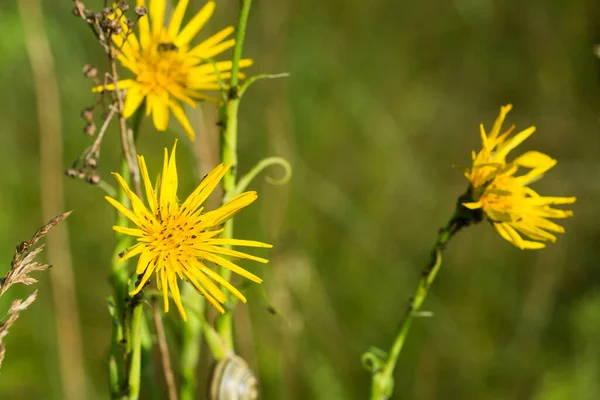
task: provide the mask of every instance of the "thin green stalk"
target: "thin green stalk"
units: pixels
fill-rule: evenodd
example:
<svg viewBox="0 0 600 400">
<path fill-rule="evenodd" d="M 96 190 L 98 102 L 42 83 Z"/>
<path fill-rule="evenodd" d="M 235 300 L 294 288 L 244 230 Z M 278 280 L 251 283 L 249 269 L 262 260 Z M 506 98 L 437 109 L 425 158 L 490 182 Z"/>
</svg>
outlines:
<svg viewBox="0 0 600 400">
<path fill-rule="evenodd" d="M 181 382 L 179 392 L 180 400 L 192 400 L 196 398 L 197 386 L 196 372 L 200 357 L 202 332 L 202 322 L 200 316 L 193 312 L 188 314 L 188 322 L 181 325 L 182 343 L 180 357 Z M 200 315 L 204 312 L 205 301 L 204 297 L 199 295 L 191 285 L 185 284 L 182 289 L 182 300 L 185 304 L 189 303 L 194 305 L 194 307 L 199 309 Z"/>
<path fill-rule="evenodd" d="M 236 42 L 233 51 L 232 61 L 233 63 L 231 73 L 232 73 L 231 80 L 231 88 L 236 88 L 237 91 L 238 82 L 239 62 L 241 58 L 247 23 L 252 1 L 253 0 L 240 0 L 241 7 L 236 30 Z"/>
<path fill-rule="evenodd" d="M 131 327 L 130 331 L 131 351 L 129 354 L 128 366 L 127 387 L 126 398 L 129 400 L 137 400 L 140 392 L 141 370 L 141 351 L 142 339 L 143 309 L 142 299 L 137 297 L 132 300 L 135 303 L 131 312 Z"/>
<path fill-rule="evenodd" d="M 442 253 L 450 239 L 463 228 L 471 224 L 481 221 L 481 214 L 479 210 L 470 210 L 461 205 L 471 197 L 467 193 L 459 198 L 455 212 L 448 224 L 439 230 L 437 239 L 431 251 L 431 259 L 423 271 L 414 294 L 410 297 L 407 309 L 400 323 L 400 328 L 389 353 L 382 357 L 371 352 L 367 353 L 363 359 L 366 363 L 377 364 L 370 366 L 373 373 L 370 400 L 384 400 L 389 399 L 393 392 L 394 386 L 393 373 L 411 325 L 413 318 L 419 315 L 419 311 L 442 264 Z"/>
<path fill-rule="evenodd" d="M 114 292 L 114 296 L 109 299 L 109 306 L 111 315 L 113 322 L 113 326 L 109 359 L 109 374 L 111 393 L 111 398 L 116 399 L 120 398 L 121 393 L 121 380 L 125 375 L 125 369 L 122 361 L 124 356 L 124 349 L 123 344 L 125 337 L 124 327 L 127 292 L 128 278 L 129 280 L 127 263 L 120 261 L 119 254 L 122 250 L 128 248 L 132 243 L 132 237 L 117 232 L 117 241 L 112 258 L 111 267 L 111 280 Z M 126 160 L 122 160 L 120 172 L 124 179 L 128 179 L 129 173 Z M 128 222 L 127 218 L 120 213 L 117 213 L 116 220 L 116 225 L 127 226 Z M 128 198 L 123 190 L 119 190 L 118 201 L 124 204 L 128 204 Z"/>
<path fill-rule="evenodd" d="M 239 88 L 238 84 L 239 62 L 241 58 L 247 23 L 252 1 L 248 0 L 241 0 L 241 7 L 236 30 L 236 42 L 233 51 L 232 64 L 232 73 L 227 101 L 221 106 L 220 115 L 224 123 L 221 130 L 221 158 L 223 163 L 230 163 L 231 167 L 223 178 L 224 199 L 230 199 L 236 190 L 237 170 L 237 144 L 238 112 L 240 99 L 238 92 Z M 234 297 L 228 295 L 227 308 L 226 313 L 217 320 L 217 329 L 227 347 L 233 350 L 233 327 L 232 314 L 235 303 Z M 225 223 L 222 238 L 233 238 L 233 218 Z M 232 274 L 229 270 L 222 268 L 220 272 L 224 279 L 229 280 Z"/>
<path fill-rule="evenodd" d="M 121 260 L 119 254 L 133 244 L 133 237 L 120 233 L 116 233 L 117 241 L 111 262 L 111 282 L 113 286 L 114 294 L 109 300 L 109 309 L 113 323 L 113 331 L 111 337 L 111 346 L 108 365 L 109 369 L 109 382 L 112 399 L 131 398 L 129 393 L 136 392 L 128 386 L 131 381 L 136 382 L 139 390 L 140 355 L 141 351 L 139 347 L 141 342 L 140 331 L 141 318 L 135 316 L 141 313 L 141 304 L 132 310 L 129 301 L 128 289 L 129 281 L 128 262 Z M 120 174 L 127 183 L 131 183 L 131 173 L 128 163 L 124 155 L 120 169 Z M 133 140 L 135 141 L 138 135 L 142 116 L 140 110 L 132 117 Z M 117 201 L 126 206 L 130 205 L 129 200 L 123 189 L 118 189 Z M 116 212 L 116 225 L 128 227 L 129 221 L 123 214 Z M 139 375 L 132 378 L 132 370 Z M 137 365 L 133 362 L 137 361 Z"/>
</svg>

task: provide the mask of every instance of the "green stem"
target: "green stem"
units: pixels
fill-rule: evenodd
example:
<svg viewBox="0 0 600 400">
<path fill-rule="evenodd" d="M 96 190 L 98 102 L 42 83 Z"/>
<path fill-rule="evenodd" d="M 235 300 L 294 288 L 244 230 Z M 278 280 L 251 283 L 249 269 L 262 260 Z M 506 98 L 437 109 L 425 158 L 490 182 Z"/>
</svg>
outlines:
<svg viewBox="0 0 600 400">
<path fill-rule="evenodd" d="M 136 297 L 131 301 L 135 303 L 131 312 L 131 331 L 130 329 L 131 351 L 129 354 L 129 359 L 127 383 L 127 400 L 137 400 L 140 392 L 141 370 L 141 348 L 142 342 L 143 304 L 141 298 Z"/>
<path fill-rule="evenodd" d="M 202 323 L 201 318 L 197 313 L 193 312 L 188 314 L 188 322 L 181 325 L 182 344 L 180 354 L 181 381 L 179 393 L 181 400 L 192 400 L 196 398 L 197 386 L 196 372 L 200 357 L 202 332 Z M 199 310 L 201 316 L 204 311 L 205 301 L 204 297 L 199 295 L 191 285 L 185 284 L 182 289 L 182 300 L 184 304 L 188 303 L 193 304 Z"/>
<path fill-rule="evenodd" d="M 463 228 L 480 221 L 482 217 L 480 211 L 468 209 L 461 205 L 470 199 L 470 193 L 468 192 L 459 198 L 454 214 L 447 224 L 438 233 L 437 239 L 432 249 L 430 261 L 424 269 L 415 291 L 409 300 L 409 304 L 401 321 L 398 333 L 388 355 L 381 365 L 374 369 L 373 374 L 370 400 L 384 400 L 389 399 L 393 392 L 394 383 L 393 375 L 396 364 L 404 344 L 413 319 L 417 315 L 442 264 L 442 253 L 450 239 Z"/>
<path fill-rule="evenodd" d="M 132 310 L 129 301 L 129 282 L 128 261 L 121 261 L 119 254 L 133 244 L 133 237 L 120 233 L 116 233 L 117 241 L 111 262 L 111 282 L 113 286 L 114 294 L 109 307 L 113 322 L 113 329 L 111 337 L 111 346 L 108 365 L 111 394 L 111 399 L 134 398 L 129 395 L 136 392 L 129 386 L 130 382 L 137 383 L 137 395 L 139 393 L 141 341 L 140 327 L 143 322 L 138 315 L 142 312 L 141 303 Z M 140 110 L 132 117 L 133 140 L 135 141 L 138 135 L 142 116 Z M 131 172 L 128 167 L 128 163 L 124 155 L 120 169 L 120 174 L 127 183 L 131 183 Z M 125 227 L 129 225 L 129 220 L 123 214 L 116 212 L 116 225 Z M 119 188 L 117 200 L 128 208 L 130 203 L 126 193 Z M 137 373 L 137 377 L 131 375 Z"/>
<path fill-rule="evenodd" d="M 238 92 L 239 88 L 238 84 L 239 62 L 241 58 L 243 45 L 248 18 L 252 0 L 241 0 L 241 7 L 236 30 L 236 42 L 233 50 L 232 65 L 232 73 L 227 101 L 221 107 L 220 113 L 223 123 L 221 131 L 221 158 L 223 163 L 230 163 L 231 167 L 223 178 L 224 199 L 231 199 L 236 190 L 237 170 L 237 144 L 238 112 L 240 99 Z M 233 350 L 233 327 L 232 314 L 235 304 L 235 298 L 226 292 L 228 298 L 226 313 L 217 320 L 217 330 L 228 348 Z M 233 218 L 225 223 L 222 237 L 226 239 L 233 237 Z M 228 269 L 221 268 L 220 272 L 224 279 L 229 280 L 232 274 Z"/>
<path fill-rule="evenodd" d="M 235 88 L 237 91 L 238 82 L 239 62 L 241 59 L 243 44 L 245 37 L 246 28 L 252 0 L 241 0 L 241 7 L 236 30 L 236 42 L 233 51 L 231 77 L 231 89 Z"/>
<path fill-rule="evenodd" d="M 116 399 L 120 398 L 121 393 L 121 380 L 125 375 L 125 369 L 122 361 L 124 356 L 124 349 L 123 345 L 126 333 L 124 330 L 125 322 L 125 312 L 126 306 L 128 279 L 129 281 L 127 262 L 120 262 L 119 253 L 132 245 L 132 237 L 128 235 L 117 233 L 117 242 L 113 253 L 111 265 L 111 281 L 113 286 L 114 294 L 111 314 L 113 321 L 113 326 L 111 338 L 111 345 L 109 359 L 109 374 L 111 393 L 112 398 Z M 116 221 L 116 225 L 123 226 L 127 226 L 129 220 L 123 215 L 117 212 Z M 129 172 L 127 167 L 127 163 L 124 159 L 121 164 L 121 168 L 120 172 L 124 179 L 129 179 Z M 119 190 L 118 201 L 123 204 L 127 205 L 129 200 L 123 190 Z"/>
</svg>

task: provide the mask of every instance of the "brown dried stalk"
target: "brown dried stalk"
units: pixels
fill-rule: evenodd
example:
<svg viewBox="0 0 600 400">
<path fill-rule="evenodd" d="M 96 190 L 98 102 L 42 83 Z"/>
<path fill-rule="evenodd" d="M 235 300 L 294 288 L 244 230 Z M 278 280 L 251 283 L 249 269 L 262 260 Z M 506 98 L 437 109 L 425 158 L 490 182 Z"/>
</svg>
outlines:
<svg viewBox="0 0 600 400">
<path fill-rule="evenodd" d="M 56 225 L 71 214 L 71 211 L 59 215 L 54 218 L 37 230 L 35 234 L 28 240 L 20 243 L 17 247 L 11 263 L 11 267 L 6 276 L 0 279 L 0 297 L 13 285 L 19 283 L 30 285 L 39 281 L 35 278 L 31 277 L 30 274 L 37 271 L 44 271 L 52 266 L 38 262 L 34 260 L 43 249 L 44 245 L 35 247 L 38 242 Z M 0 323 L 0 367 L 1 367 L 5 352 L 5 345 L 2 340 L 8 333 L 9 328 L 11 327 L 19 316 L 19 313 L 27 308 L 36 299 L 37 293 L 37 289 L 25 300 L 18 299 L 12 302 L 7 314 L 8 317 L 6 321 Z"/>
</svg>

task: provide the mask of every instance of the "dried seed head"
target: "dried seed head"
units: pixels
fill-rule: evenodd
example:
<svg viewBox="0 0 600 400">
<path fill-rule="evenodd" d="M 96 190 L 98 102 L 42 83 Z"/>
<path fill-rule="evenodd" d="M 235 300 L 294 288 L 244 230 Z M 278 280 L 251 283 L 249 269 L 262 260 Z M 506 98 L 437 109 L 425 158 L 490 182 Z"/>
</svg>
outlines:
<svg viewBox="0 0 600 400">
<path fill-rule="evenodd" d="M 83 69 L 83 73 L 87 78 L 94 79 L 96 78 L 98 74 L 98 70 L 93 66 L 90 64 L 86 64 Z"/>
<path fill-rule="evenodd" d="M 118 8 L 124 12 L 128 11 L 130 7 L 129 6 L 126 2 L 121 2 L 118 7 L 120 7 Z"/>
<path fill-rule="evenodd" d="M 89 107 L 85 107 L 87 108 L 84 108 L 81 114 L 82 118 L 87 122 L 92 122 L 94 117 L 94 113 L 93 108 Z"/>
<path fill-rule="evenodd" d="M 97 159 L 95 158 L 88 158 L 86 161 L 86 165 L 90 168 L 95 169 L 97 166 Z"/>
<path fill-rule="evenodd" d="M 147 13 L 148 12 L 146 6 L 136 6 L 134 10 L 137 16 L 140 17 L 145 16 Z"/>
<path fill-rule="evenodd" d="M 80 10 L 84 11 L 85 9 L 85 7 L 83 3 L 78 0 L 76 0 L 74 1 L 74 5 L 73 14 L 76 16 L 81 16 L 81 14 Z"/>
<path fill-rule="evenodd" d="M 107 21 L 107 26 L 110 30 L 112 34 L 119 34 L 123 31 L 122 30 L 121 26 L 118 21 L 112 19 Z"/>
<path fill-rule="evenodd" d="M 70 176 L 68 177 L 75 178 L 77 176 L 78 172 L 74 168 L 70 168 L 66 170 L 65 171 L 65 175 Z"/>
<path fill-rule="evenodd" d="M 91 174 L 86 177 L 87 184 L 88 183 L 93 185 L 97 185 L 100 181 L 100 176 L 96 174 Z"/>
<path fill-rule="evenodd" d="M 126 26 L 127 26 L 129 31 L 132 31 L 134 28 L 136 24 L 136 22 L 128 19 L 125 22 Z"/>
<path fill-rule="evenodd" d="M 106 7 L 102 10 L 102 14 L 105 18 L 106 17 L 110 16 L 113 12 L 112 8 Z"/>
<path fill-rule="evenodd" d="M 86 175 L 86 174 L 85 170 L 81 169 L 77 171 L 77 177 L 81 179 L 83 179 Z"/>
<path fill-rule="evenodd" d="M 96 130 L 96 127 L 94 123 L 88 123 L 84 128 L 84 133 L 89 136 L 95 135 L 94 134 Z"/>
</svg>

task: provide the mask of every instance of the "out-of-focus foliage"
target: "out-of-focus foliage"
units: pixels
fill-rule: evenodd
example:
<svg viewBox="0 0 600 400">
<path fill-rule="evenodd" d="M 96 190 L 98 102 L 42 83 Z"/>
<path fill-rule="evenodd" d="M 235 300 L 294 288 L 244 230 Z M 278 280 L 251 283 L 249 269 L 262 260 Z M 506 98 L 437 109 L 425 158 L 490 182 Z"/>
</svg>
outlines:
<svg viewBox="0 0 600 400">
<path fill-rule="evenodd" d="M 460 170 L 470 163 L 470 151 L 479 146 L 478 123 L 492 124 L 500 104 L 514 103 L 509 121 L 520 127 L 537 125 L 537 133 L 523 145 L 525 150 L 539 149 L 560 161 L 551 174 L 533 187 L 547 195 L 578 196 L 574 217 L 564 222 L 567 232 L 545 250 L 522 252 L 502 240 L 486 223 L 463 231 L 449 244 L 443 267 L 424 306 L 436 316 L 415 321 L 397 368 L 395 399 L 597 399 L 600 395 L 600 256 L 597 244 L 600 237 L 600 134 L 600 61 L 593 55 L 600 21 L 600 4 L 582 0 L 563 2 L 441 1 L 408 2 L 386 1 L 257 0 L 252 9 L 244 54 L 256 60 L 249 72 L 291 72 L 289 79 L 257 82 L 241 101 L 240 169 L 245 172 L 264 154 L 287 156 L 295 168 L 291 184 L 281 187 L 255 181 L 260 200 L 237 218 L 237 238 L 251 237 L 275 244 L 268 266 L 242 265 L 265 278 L 266 292 L 286 318 L 269 315 L 258 291 L 248 290 L 249 304 L 237 308 L 238 349 L 260 376 L 264 399 L 362 399 L 367 397 L 370 376 L 360 365 L 360 356 L 371 344 L 387 349 L 437 230 L 446 220 L 467 184 Z M 14 1 L 0 3 L 0 132 L 0 268 L 7 270 L 15 244 L 41 224 L 39 181 L 39 142 L 34 88 L 21 23 Z M 74 179 L 65 181 L 67 208 L 76 210 L 68 220 L 81 318 L 89 399 L 107 398 L 106 360 L 111 326 L 107 308 L 109 261 L 115 238 L 110 228 L 113 215 L 100 190 Z M 1 399 L 62 399 L 50 287 L 43 277 L 38 299 L 12 328 L 0 380 Z M 93 101 L 89 83 L 80 72 L 88 61 L 105 68 L 105 60 L 83 23 L 71 14 L 71 1 L 43 0 L 44 14 L 60 86 L 66 168 L 89 143 L 78 112 Z M 181 158 L 190 173 L 182 179 L 181 192 L 190 192 L 200 177 L 193 154 L 205 155 L 203 161 L 214 166 L 217 158 L 206 158 L 217 142 L 213 106 L 205 105 L 191 117 L 202 139 L 193 148 L 182 135 Z M 172 143 L 172 133 L 158 133 L 146 119 L 139 145 L 153 173 L 159 170 L 161 149 Z M 108 132 L 99 168 L 106 181 L 118 167 L 119 145 L 116 131 Z M 210 25 L 218 27 L 235 22 L 238 1 L 222 0 Z M 172 319 L 168 337 L 175 342 L 177 319 Z M 192 0 L 190 7 L 196 11 L 204 2 Z M 1 298 L 0 307 L 5 310 L 11 298 Z M 89 2 L 88 7 L 102 8 L 102 1 Z M 205 383 L 208 365 L 200 373 Z"/>
</svg>

